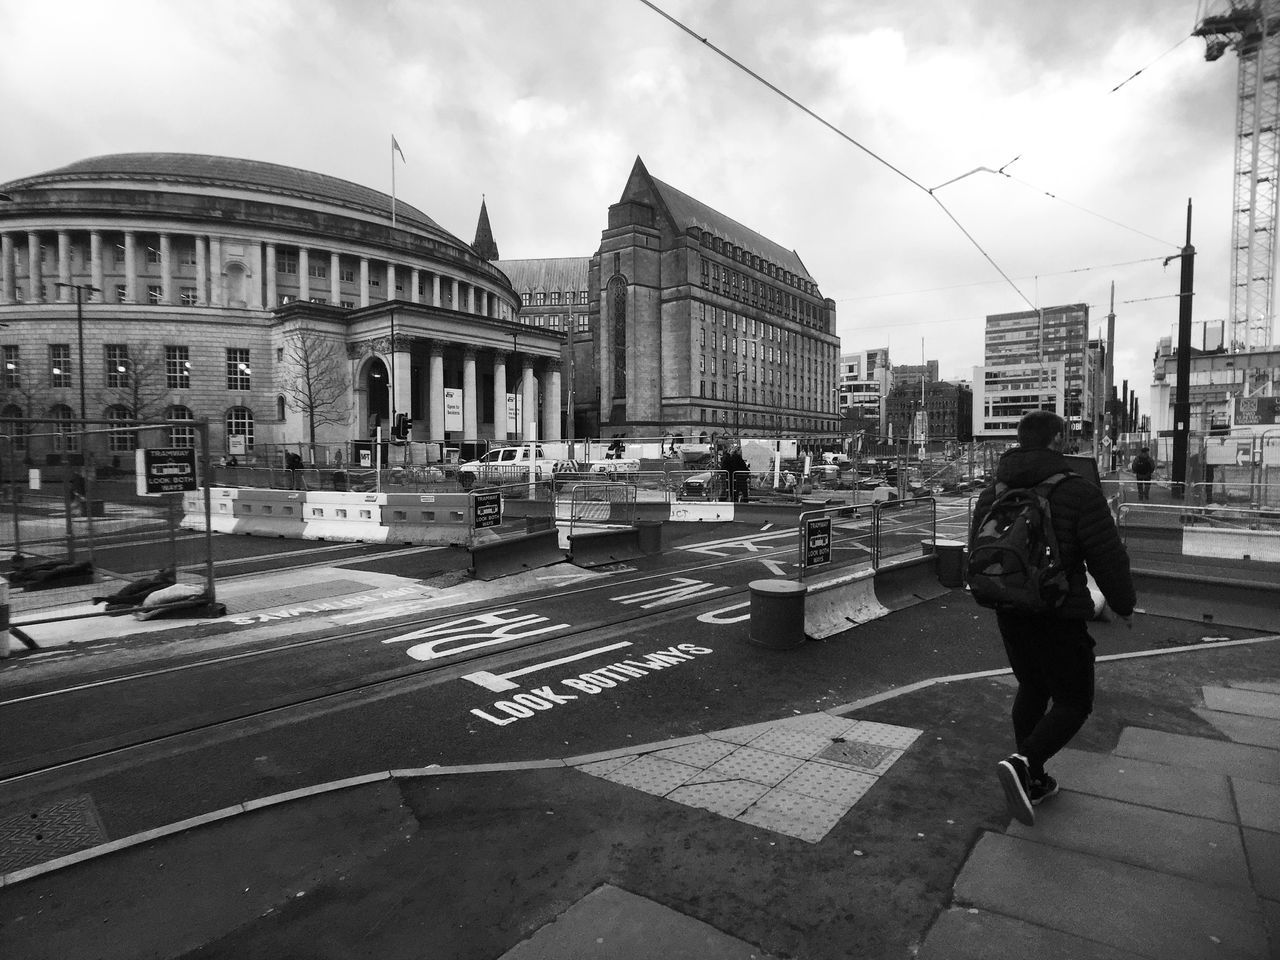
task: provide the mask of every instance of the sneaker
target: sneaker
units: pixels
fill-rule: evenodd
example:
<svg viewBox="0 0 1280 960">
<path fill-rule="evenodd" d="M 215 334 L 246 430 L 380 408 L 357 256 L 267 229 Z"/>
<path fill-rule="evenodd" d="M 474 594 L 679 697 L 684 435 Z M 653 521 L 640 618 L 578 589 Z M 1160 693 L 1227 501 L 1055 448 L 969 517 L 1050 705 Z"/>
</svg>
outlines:
<svg viewBox="0 0 1280 960">
<path fill-rule="evenodd" d="M 1030 780 L 1028 765 L 1024 757 L 1015 754 L 1001 761 L 997 766 L 997 772 L 1006 797 L 1007 807 L 1011 816 L 1029 826 L 1034 825 L 1035 815 L 1029 794 Z"/>
<path fill-rule="evenodd" d="M 1032 779 L 1028 791 L 1028 795 L 1032 805 L 1038 805 L 1045 800 L 1059 793 L 1059 786 L 1055 778 L 1045 772 L 1041 777 Z"/>
</svg>

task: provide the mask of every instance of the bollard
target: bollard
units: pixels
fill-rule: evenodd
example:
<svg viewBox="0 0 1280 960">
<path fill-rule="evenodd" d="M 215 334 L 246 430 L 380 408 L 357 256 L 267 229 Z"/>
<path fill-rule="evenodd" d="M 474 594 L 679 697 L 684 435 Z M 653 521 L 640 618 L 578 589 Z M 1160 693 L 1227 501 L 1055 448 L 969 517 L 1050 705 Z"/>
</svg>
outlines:
<svg viewBox="0 0 1280 960">
<path fill-rule="evenodd" d="M 10 654 L 10 634 L 9 625 L 10 619 L 9 586 L 8 580 L 0 576 L 0 658 L 7 658 Z"/>
<path fill-rule="evenodd" d="M 964 587 L 964 566 L 967 544 L 962 541 L 940 539 L 921 541 L 923 556 L 935 555 L 935 573 L 941 585 L 950 588 Z"/>
<path fill-rule="evenodd" d="M 749 643 L 773 649 L 790 649 L 803 645 L 805 641 L 805 599 L 808 589 L 805 584 L 784 580 L 756 580 L 749 583 L 750 599 L 750 615 Z"/>
<path fill-rule="evenodd" d="M 634 525 L 638 532 L 639 549 L 646 555 L 660 554 L 662 550 L 663 522 L 656 520 L 642 520 L 635 520 Z"/>
</svg>

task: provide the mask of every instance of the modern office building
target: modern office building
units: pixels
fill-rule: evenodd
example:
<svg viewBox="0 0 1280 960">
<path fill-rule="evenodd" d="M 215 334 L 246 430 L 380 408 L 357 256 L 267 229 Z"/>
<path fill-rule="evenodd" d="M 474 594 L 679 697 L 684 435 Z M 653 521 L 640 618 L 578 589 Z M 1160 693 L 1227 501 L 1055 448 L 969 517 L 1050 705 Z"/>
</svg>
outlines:
<svg viewBox="0 0 1280 960">
<path fill-rule="evenodd" d="M 1017 424 L 1023 414 L 1036 409 L 1050 410 L 1062 414 L 1066 401 L 1066 383 L 1063 361 L 1051 363 L 1000 364 L 974 367 L 972 422 L 974 439 L 1012 439 L 1016 437 Z"/>
<path fill-rule="evenodd" d="M 840 404 L 846 432 L 863 433 L 875 437 L 889 437 L 889 422 L 887 412 L 887 399 L 894 383 L 894 373 L 889 361 L 889 352 L 887 346 L 843 354 L 840 358 L 839 381 Z"/>
</svg>

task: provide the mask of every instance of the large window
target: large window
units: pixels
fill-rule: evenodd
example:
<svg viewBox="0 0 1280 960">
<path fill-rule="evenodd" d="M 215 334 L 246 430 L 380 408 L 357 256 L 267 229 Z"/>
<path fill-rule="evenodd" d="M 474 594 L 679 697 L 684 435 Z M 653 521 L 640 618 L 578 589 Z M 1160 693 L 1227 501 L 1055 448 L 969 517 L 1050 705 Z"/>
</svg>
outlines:
<svg viewBox="0 0 1280 960">
<path fill-rule="evenodd" d="M 168 389 L 190 389 L 190 369 L 189 348 L 185 346 L 166 346 L 165 350 L 166 362 L 166 380 Z"/>
<path fill-rule="evenodd" d="M 53 423 L 54 429 L 59 433 L 59 437 L 55 440 L 55 452 L 77 452 L 80 447 L 80 436 L 75 427 L 75 415 L 70 407 L 64 404 L 58 404 L 49 409 L 49 418 Z"/>
<path fill-rule="evenodd" d="M 169 445 L 173 447 L 191 448 L 195 447 L 195 431 L 193 427 L 183 426 L 170 426 L 169 431 Z M 165 418 L 169 420 L 194 420 L 192 412 L 188 407 L 180 405 L 174 405 L 167 408 Z"/>
<path fill-rule="evenodd" d="M 228 390 L 237 390 L 246 391 L 251 389 L 250 351 L 246 348 L 227 348 L 226 353 L 226 381 Z"/>
<path fill-rule="evenodd" d="M 131 430 L 113 430 L 108 436 L 108 446 L 109 452 L 116 453 L 133 451 L 136 447 L 136 432 Z M 107 419 L 116 422 L 129 422 L 133 420 L 133 414 L 129 407 L 121 404 L 116 404 L 107 408 Z"/>
<path fill-rule="evenodd" d="M 51 344 L 49 348 L 50 366 L 50 383 L 53 388 L 66 388 L 72 386 L 71 365 L 71 350 L 69 344 Z"/>
<path fill-rule="evenodd" d="M 106 344 L 104 348 L 104 354 L 106 373 L 106 387 L 119 389 L 128 387 L 130 383 L 131 368 L 127 344 Z"/>
<path fill-rule="evenodd" d="M 244 437 L 245 451 L 251 451 L 254 446 L 254 421 L 252 412 L 246 407 L 233 407 L 228 411 L 226 421 L 226 434 L 228 438 L 235 436 Z M 228 442 L 228 452 L 230 447 Z"/>
<path fill-rule="evenodd" d="M 15 404 L 9 404 L 0 410 L 0 430 L 9 436 L 12 449 L 18 452 L 25 451 L 27 447 L 27 435 L 30 430 L 30 425 L 24 422 L 24 414 L 22 408 Z"/>
<path fill-rule="evenodd" d="M 21 387 L 20 364 L 20 353 L 18 345 L 3 345 L 4 382 L 6 389 L 17 389 Z"/>
</svg>

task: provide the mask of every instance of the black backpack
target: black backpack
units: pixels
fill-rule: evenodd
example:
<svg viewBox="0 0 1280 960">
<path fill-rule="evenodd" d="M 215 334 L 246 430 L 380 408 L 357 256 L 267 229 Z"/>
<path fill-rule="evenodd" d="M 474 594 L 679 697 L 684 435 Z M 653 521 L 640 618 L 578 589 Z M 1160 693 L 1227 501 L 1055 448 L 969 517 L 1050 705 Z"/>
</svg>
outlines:
<svg viewBox="0 0 1280 960">
<path fill-rule="evenodd" d="M 1068 471 L 1054 474 L 1032 488 L 1012 488 L 1002 482 L 996 483 L 996 498 L 973 532 L 968 558 L 967 577 L 972 596 L 981 605 L 1001 610 L 1037 614 L 1048 613 L 1060 607 L 1068 595 L 1068 579 L 1060 557 L 1048 498 L 1052 488 L 1072 474 Z"/>
</svg>

